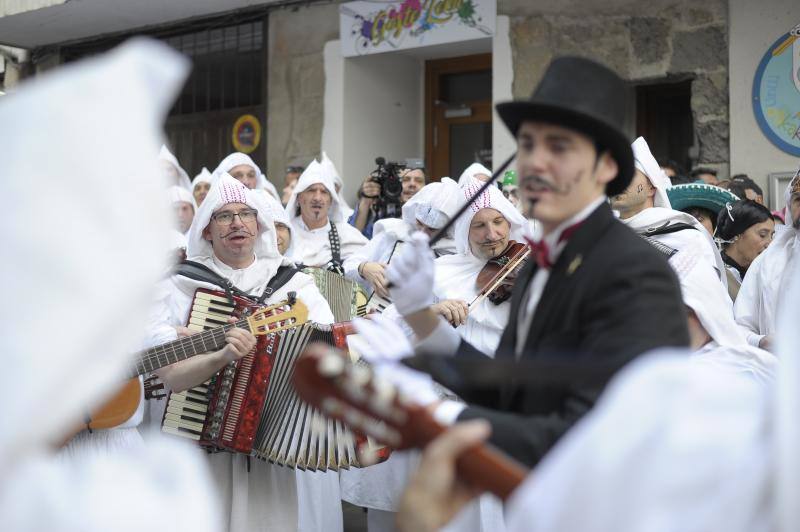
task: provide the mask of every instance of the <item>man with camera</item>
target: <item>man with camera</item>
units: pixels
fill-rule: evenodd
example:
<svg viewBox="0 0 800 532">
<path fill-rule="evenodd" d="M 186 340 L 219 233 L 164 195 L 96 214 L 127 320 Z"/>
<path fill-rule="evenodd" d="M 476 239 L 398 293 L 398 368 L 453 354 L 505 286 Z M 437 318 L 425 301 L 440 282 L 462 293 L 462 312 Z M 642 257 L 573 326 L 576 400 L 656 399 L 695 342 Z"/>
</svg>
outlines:
<svg viewBox="0 0 800 532">
<path fill-rule="evenodd" d="M 411 168 L 403 167 L 394 163 L 386 163 L 379 157 L 378 169 L 365 179 L 358 193 L 359 200 L 355 210 L 348 222 L 368 238 L 372 238 L 373 226 L 376 221 L 386 218 L 401 218 L 400 207 L 425 185 L 426 177 L 424 171 L 421 167 Z M 398 181 L 402 188 L 395 186 Z"/>
</svg>

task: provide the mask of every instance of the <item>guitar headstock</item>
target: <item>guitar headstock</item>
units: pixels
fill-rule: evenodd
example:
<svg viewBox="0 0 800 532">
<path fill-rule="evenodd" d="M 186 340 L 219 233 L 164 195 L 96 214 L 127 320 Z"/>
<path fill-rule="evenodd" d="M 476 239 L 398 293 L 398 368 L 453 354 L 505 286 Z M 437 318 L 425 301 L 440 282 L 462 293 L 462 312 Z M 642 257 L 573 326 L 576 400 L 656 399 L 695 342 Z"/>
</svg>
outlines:
<svg viewBox="0 0 800 532">
<path fill-rule="evenodd" d="M 304 401 L 318 408 L 327 416 L 338 419 L 355 430 L 396 449 L 422 448 L 447 429 L 433 418 L 426 408 L 403 396 L 394 385 L 378 377 L 366 366 L 353 364 L 344 353 L 324 344 L 316 343 L 309 346 L 297 361 L 292 379 L 297 393 Z M 522 465 L 488 444 L 479 444 L 464 451 L 456 461 L 458 475 L 477 487 L 492 493 L 505 500 L 524 479 L 528 471 Z"/>
<path fill-rule="evenodd" d="M 306 322 L 308 318 L 308 310 L 304 303 L 297 298 L 292 301 L 283 301 L 273 305 L 262 307 L 258 309 L 246 318 L 249 329 L 252 334 L 256 336 L 269 334 L 286 329 L 298 326 Z"/>
</svg>

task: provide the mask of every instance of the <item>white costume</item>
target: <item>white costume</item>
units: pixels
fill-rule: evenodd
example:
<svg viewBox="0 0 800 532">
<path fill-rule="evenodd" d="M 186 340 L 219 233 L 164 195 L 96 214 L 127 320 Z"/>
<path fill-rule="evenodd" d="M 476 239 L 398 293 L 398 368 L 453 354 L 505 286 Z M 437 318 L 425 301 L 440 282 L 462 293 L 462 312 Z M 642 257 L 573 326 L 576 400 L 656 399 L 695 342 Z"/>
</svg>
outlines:
<svg viewBox="0 0 800 532">
<path fill-rule="evenodd" d="M 177 173 L 177 183 L 167 183 L 167 186 L 177 185 L 185 189 L 191 193 L 192 187 L 190 179 L 186 171 L 182 168 L 177 159 L 169 150 L 166 145 L 162 145 L 159 153 L 158 160 L 160 161 L 164 161 L 172 165 Z"/>
<path fill-rule="evenodd" d="M 248 155 L 240 152 L 233 152 L 223 159 L 212 173 L 211 183 L 215 182 L 223 173 L 228 173 L 233 168 L 240 165 L 247 165 L 254 169 L 257 177 L 256 190 L 263 192 L 280 201 L 280 197 L 274 185 L 268 180 L 259 167 Z"/>
<path fill-rule="evenodd" d="M 207 455 L 220 493 L 228 528 L 233 531 L 268 530 L 340 530 L 342 525 L 341 507 L 339 501 L 338 476 L 334 473 L 311 473 L 273 465 L 238 454 L 217 453 Z M 188 259 L 205 265 L 229 280 L 239 289 L 259 297 L 280 266 L 292 263 L 278 254 L 273 222 L 255 193 L 227 174 L 222 174 L 217 180 L 199 209 L 189 233 Z M 233 269 L 215 257 L 210 242 L 201 235 L 216 210 L 228 203 L 243 203 L 258 210 L 259 237 L 254 248 L 255 261 L 244 269 Z M 173 327 L 185 324 L 196 289 L 200 287 L 219 290 L 217 286 L 176 275 L 164 282 L 163 297 L 155 320 L 158 324 L 152 333 L 158 344 L 175 335 Z M 317 289 L 311 277 L 298 272 L 283 286 L 266 299 L 266 303 L 274 303 L 286 299 L 288 292 L 294 291 L 309 309 L 309 320 L 321 323 L 333 323 L 333 317 L 326 302 Z M 159 401 L 162 410 L 166 401 Z"/>
<path fill-rule="evenodd" d="M 487 261 L 474 255 L 469 245 L 469 229 L 473 218 L 481 209 L 490 208 L 499 211 L 510 224 L 509 240 L 522 241 L 522 229 L 527 223 L 517 209 L 505 198 L 500 190 L 495 187 L 488 187 L 470 206 L 466 213 L 457 220 L 455 227 L 456 254 L 439 257 L 435 260 L 436 272 L 434 294 L 437 301 L 448 299 L 460 299 L 470 304 L 478 294 L 479 290 L 476 285 L 477 276 Z M 470 307 L 467 322 L 456 329 L 465 340 L 489 356 L 493 356 L 499 343 L 501 334 L 508 321 L 510 306 L 510 300 L 495 306 L 488 298 L 484 298 Z M 468 200 L 482 185 L 477 181 L 462 188 L 464 198 Z"/>
<path fill-rule="evenodd" d="M 175 446 L 138 446 L 135 428 L 101 431 L 57 456 L 52 449 L 83 416 L 86 408 L 97 405 L 117 388 L 140 342 L 153 288 L 166 266 L 169 214 L 158 165 L 152 156 L 161 144 L 163 118 L 189 71 L 188 61 L 164 44 L 138 37 L 107 53 L 65 66 L 24 83 L 14 95 L 0 100 L 0 140 L 4 148 L 4 172 L 0 189 L 10 200 L 0 214 L 3 225 L 16 228 L 0 237 L 6 259 L 0 269 L 10 280 L 5 293 L 16 302 L 0 323 L 0 357 L 5 371 L 0 376 L 0 396 L 4 405 L 0 423 L 0 509 L 3 530 L 120 531 L 142 530 L 156 523 L 171 530 L 205 532 L 219 529 L 209 476 L 201 461 Z M 112 115 L 126 126 L 114 131 L 99 126 Z M 46 156 L 38 142 L 43 127 L 49 139 Z M 33 211 L 48 216 L 20 224 Z M 41 176 L 41 187 L 31 186 L 31 175 Z M 109 186 L 108 169 L 114 167 L 114 186 Z"/>
<path fill-rule="evenodd" d="M 654 207 L 645 209 L 632 217 L 621 221 L 637 233 L 649 236 L 647 232 L 659 229 L 669 224 L 684 223 L 696 229 L 685 229 L 665 234 L 654 235 L 650 238 L 678 251 L 686 246 L 694 246 L 701 251 L 703 259 L 710 267 L 714 268 L 720 281 L 727 289 L 727 277 L 724 263 L 711 235 L 694 217 L 689 214 L 674 210 L 671 206 L 665 190 L 669 187 L 669 180 L 652 155 L 645 140 L 640 136 L 632 145 L 636 168 L 642 172 L 656 189 Z"/>
<path fill-rule="evenodd" d="M 370 262 L 388 263 L 398 242 L 406 241 L 411 233 L 415 231 L 417 221 L 434 229 L 440 229 L 449 221 L 461 205 L 461 192 L 454 181 L 445 177 L 441 181 L 428 184 L 408 200 L 402 207 L 402 219 L 390 218 L 377 221 L 374 226 L 372 239 L 363 247 L 359 249 L 344 261 L 345 275 L 371 289 L 366 281 L 358 273 L 359 264 Z M 451 229 L 446 237 L 437 242 L 433 251 L 439 255 L 451 254 L 456 251 Z"/>
<path fill-rule="evenodd" d="M 323 150 L 321 162 L 320 163 L 324 169 L 323 171 L 331 174 L 335 185 L 339 187 L 339 190 L 337 194 L 342 212 L 343 218 L 346 221 L 353 215 L 354 209 L 350 207 L 345 198 L 344 193 L 344 183 L 333 163 Z"/>
<path fill-rule="evenodd" d="M 474 181 L 482 184 L 486 181 L 476 177 L 476 175 L 481 174 L 490 178 L 493 174 L 492 171 L 479 163 L 473 163 L 463 171 L 458 180 L 458 185 L 462 187 L 473 184 Z"/>
<path fill-rule="evenodd" d="M 290 257 L 296 262 L 308 266 L 321 267 L 327 265 L 332 259 L 329 235 L 331 224 L 335 225 L 339 236 L 341 261 L 343 262 L 352 254 L 365 245 L 368 241 L 358 230 L 345 222 L 334 185 L 333 177 L 329 166 L 326 168 L 314 159 L 308 166 L 299 178 L 285 209 L 287 215 L 291 220 L 292 240 L 291 253 Z M 328 223 L 323 227 L 316 229 L 309 229 L 303 221 L 300 212 L 298 201 L 298 195 L 315 184 L 322 184 L 329 193 L 331 198 L 331 203 L 328 213 Z"/>
<path fill-rule="evenodd" d="M 777 310 L 785 297 L 785 292 L 797 258 L 800 254 L 800 239 L 797 229 L 793 226 L 794 220 L 787 219 L 787 225 L 777 226 L 774 241 L 753 261 L 741 286 L 734 307 L 736 322 L 746 329 L 748 342 L 756 347 L 764 336 L 774 334 L 777 316 Z M 788 185 L 786 192 L 786 201 L 788 214 L 792 188 L 800 186 L 800 170 Z"/>
<path fill-rule="evenodd" d="M 434 293 L 437 300 L 460 299 L 470 303 L 478 293 L 476 286 L 477 275 L 487 262 L 472 255 L 469 242 L 469 229 L 474 215 L 483 208 L 491 208 L 500 212 L 510 223 L 510 239 L 520 240 L 525 219 L 496 187 L 488 187 L 456 222 L 454 230 L 456 253 L 440 257 L 435 261 L 436 271 Z M 360 471 L 342 472 L 342 489 L 343 499 L 369 508 L 368 519 L 370 530 L 389 530 L 401 495 L 419 461 L 418 452 L 396 452 L 385 462 Z M 470 308 L 467 322 L 456 329 L 461 337 L 488 355 L 493 356 L 509 317 L 510 301 L 496 305 L 485 299 Z M 473 531 L 492 532 L 505 530 L 502 503 L 492 495 L 484 495 L 463 510 L 444 530 L 451 531 Z M 449 210 L 454 212 L 483 184 L 476 180 L 464 187 L 453 190 L 458 201 L 449 200 Z M 409 206 L 408 213 L 428 214 L 428 223 L 437 214 L 423 202 Z M 455 186 L 451 179 L 445 186 Z M 431 200 L 440 199 L 437 193 Z M 429 194 L 438 190 L 434 188 L 429 190 Z M 426 186 L 419 194 L 432 185 Z"/>
</svg>

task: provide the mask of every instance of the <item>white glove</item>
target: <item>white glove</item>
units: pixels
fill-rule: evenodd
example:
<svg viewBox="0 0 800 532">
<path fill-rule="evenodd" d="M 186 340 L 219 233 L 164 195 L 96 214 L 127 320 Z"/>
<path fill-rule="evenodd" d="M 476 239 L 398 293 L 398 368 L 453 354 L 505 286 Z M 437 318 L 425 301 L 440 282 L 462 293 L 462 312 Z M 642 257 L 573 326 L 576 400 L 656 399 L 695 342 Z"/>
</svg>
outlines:
<svg viewBox="0 0 800 532">
<path fill-rule="evenodd" d="M 429 246 L 429 240 L 427 235 L 418 231 L 411 236 L 410 241 L 402 250 L 399 256 L 392 260 L 386 271 L 386 276 L 391 284 L 390 292 L 391 298 L 401 315 L 406 316 L 430 306 L 433 302 L 434 272 L 434 255 Z"/>
<path fill-rule="evenodd" d="M 433 403 L 441 399 L 435 390 L 433 382 L 429 375 L 408 368 L 398 361 L 413 354 L 413 348 L 401 327 L 395 322 L 381 315 L 375 315 L 368 319 L 357 319 L 353 321 L 357 334 L 348 337 L 348 345 L 363 358 L 372 365 L 374 374 L 381 379 L 392 383 L 406 397 L 423 406 Z"/>
<path fill-rule="evenodd" d="M 348 345 L 368 362 L 375 365 L 387 362 L 394 362 L 413 355 L 413 347 L 400 326 L 393 321 L 383 316 L 375 314 L 369 319 L 356 319 L 352 320 L 358 334 L 348 338 Z"/>
</svg>

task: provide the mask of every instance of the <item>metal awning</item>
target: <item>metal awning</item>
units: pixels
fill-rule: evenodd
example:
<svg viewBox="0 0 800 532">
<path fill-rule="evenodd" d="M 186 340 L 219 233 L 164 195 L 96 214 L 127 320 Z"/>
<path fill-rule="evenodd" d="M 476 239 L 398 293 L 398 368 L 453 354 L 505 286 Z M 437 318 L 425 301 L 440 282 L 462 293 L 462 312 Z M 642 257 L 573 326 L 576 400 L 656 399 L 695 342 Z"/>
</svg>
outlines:
<svg viewBox="0 0 800 532">
<path fill-rule="evenodd" d="M 14 14 L 0 15 L 0 44 L 30 49 L 42 46 L 76 41 L 143 28 L 159 26 L 182 20 L 211 16 L 221 13 L 273 4 L 293 3 L 282 0 L 192 0 L 28 0 L 29 10 L 24 10 L 25 1 L 14 3 L 20 12 Z"/>
</svg>

